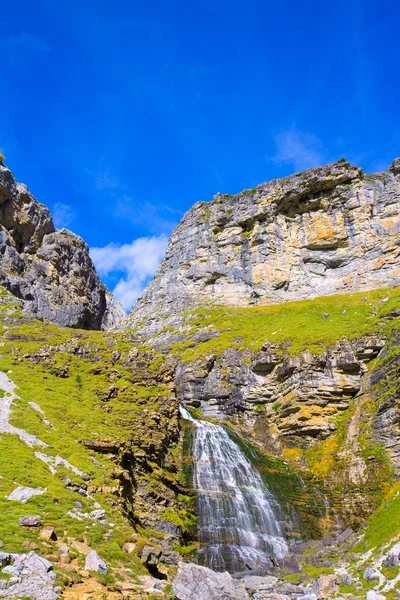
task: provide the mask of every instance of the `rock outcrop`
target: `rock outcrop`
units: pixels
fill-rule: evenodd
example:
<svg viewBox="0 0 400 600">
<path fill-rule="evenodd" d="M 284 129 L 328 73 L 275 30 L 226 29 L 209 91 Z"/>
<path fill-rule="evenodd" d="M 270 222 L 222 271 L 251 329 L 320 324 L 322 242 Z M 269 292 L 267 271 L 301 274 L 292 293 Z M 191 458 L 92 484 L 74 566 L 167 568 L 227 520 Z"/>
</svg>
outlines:
<svg viewBox="0 0 400 600">
<path fill-rule="evenodd" d="M 399 254 L 400 202 L 400 159 L 396 159 L 386 172 L 365 175 L 362 169 L 343 161 L 268 182 L 234 196 L 218 194 L 208 203 L 199 201 L 189 210 L 171 236 L 164 258 L 153 281 L 137 300 L 128 323 L 138 325 L 148 334 L 177 323 L 176 316 L 186 310 L 211 303 L 235 306 L 264 305 L 338 293 L 373 289 L 400 282 Z"/>
<path fill-rule="evenodd" d="M 261 415 L 268 421 L 271 441 L 287 438 L 312 438 L 325 439 L 336 429 L 332 417 L 349 408 L 349 403 L 360 390 L 363 377 L 368 371 L 365 363 L 375 357 L 384 346 L 384 340 L 376 336 L 367 336 L 351 342 L 343 340 L 319 355 L 313 356 L 308 350 L 297 356 L 285 357 L 277 344 L 267 343 L 257 352 L 228 349 L 219 357 L 211 356 L 194 364 L 179 364 L 176 371 L 177 394 L 181 403 L 189 406 L 200 407 L 204 416 L 222 420 L 240 418 L 253 426 L 255 417 Z"/>
<path fill-rule="evenodd" d="M 16 296 L 24 301 L 24 307 L 40 319 L 68 327 L 95 329 L 103 329 L 114 325 L 126 315 L 122 306 L 115 300 L 99 278 L 89 254 L 88 246 L 80 237 L 65 229 L 57 230 L 47 207 L 37 202 L 25 185 L 17 183 L 9 169 L 0 163 L 0 283 Z"/>
</svg>

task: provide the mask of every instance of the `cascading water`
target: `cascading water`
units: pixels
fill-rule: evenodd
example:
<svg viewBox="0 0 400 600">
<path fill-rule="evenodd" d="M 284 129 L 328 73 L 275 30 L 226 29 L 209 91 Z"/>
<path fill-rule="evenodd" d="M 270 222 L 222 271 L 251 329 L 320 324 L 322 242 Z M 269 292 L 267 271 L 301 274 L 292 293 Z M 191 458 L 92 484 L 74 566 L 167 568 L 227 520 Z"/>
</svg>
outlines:
<svg viewBox="0 0 400 600">
<path fill-rule="evenodd" d="M 195 419 L 181 406 L 181 416 L 196 426 L 192 450 L 194 456 L 193 475 L 193 483 L 197 493 L 198 533 L 201 547 L 196 556 L 197 562 L 218 571 L 225 570 L 236 572 L 248 569 L 271 567 L 271 557 L 282 558 L 287 554 L 288 548 L 278 520 L 279 506 L 273 495 L 266 489 L 260 474 L 231 438 L 223 427 L 204 421 Z"/>
</svg>

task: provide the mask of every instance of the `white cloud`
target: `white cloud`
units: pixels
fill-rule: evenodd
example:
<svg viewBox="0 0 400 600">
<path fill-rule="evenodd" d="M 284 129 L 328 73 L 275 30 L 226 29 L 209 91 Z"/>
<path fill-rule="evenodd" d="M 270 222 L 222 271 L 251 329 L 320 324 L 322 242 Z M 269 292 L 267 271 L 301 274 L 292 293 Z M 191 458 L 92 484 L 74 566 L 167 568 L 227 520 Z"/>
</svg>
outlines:
<svg viewBox="0 0 400 600">
<path fill-rule="evenodd" d="M 315 135 L 297 130 L 294 125 L 291 128 L 279 134 L 274 138 L 277 146 L 277 153 L 270 160 L 277 164 L 292 164 L 297 171 L 301 171 L 308 168 L 320 166 L 326 162 L 326 158 L 323 146 L 320 140 Z"/>
<path fill-rule="evenodd" d="M 75 218 L 76 214 L 73 208 L 66 204 L 59 203 L 55 203 L 53 207 L 52 213 L 54 222 L 56 227 L 61 229 L 68 226 Z"/>
<path fill-rule="evenodd" d="M 121 244 L 111 243 L 101 248 L 91 248 L 90 253 L 100 276 L 106 277 L 118 273 L 123 273 L 113 291 L 115 297 L 119 300 L 126 310 L 130 310 L 134 301 L 154 274 L 167 246 L 168 238 L 164 233 L 159 236 L 149 236 L 136 239 L 130 244 Z"/>
</svg>

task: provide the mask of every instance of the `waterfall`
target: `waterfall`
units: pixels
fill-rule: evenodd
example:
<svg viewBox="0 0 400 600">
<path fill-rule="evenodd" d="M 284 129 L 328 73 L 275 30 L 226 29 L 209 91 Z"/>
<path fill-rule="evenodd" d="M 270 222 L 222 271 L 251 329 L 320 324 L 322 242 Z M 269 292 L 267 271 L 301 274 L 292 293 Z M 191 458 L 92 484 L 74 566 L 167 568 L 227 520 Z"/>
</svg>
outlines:
<svg viewBox="0 0 400 600">
<path fill-rule="evenodd" d="M 223 427 L 201 420 L 194 419 L 182 406 L 180 409 L 182 417 L 195 425 L 192 453 L 194 457 L 193 474 L 193 484 L 197 493 L 198 533 L 201 546 L 196 556 L 197 562 L 217 571 L 226 570 L 232 572 L 272 566 L 271 557 L 282 558 L 287 554 L 288 548 L 278 520 L 279 506 L 273 495 L 267 490 L 260 474 Z"/>
</svg>

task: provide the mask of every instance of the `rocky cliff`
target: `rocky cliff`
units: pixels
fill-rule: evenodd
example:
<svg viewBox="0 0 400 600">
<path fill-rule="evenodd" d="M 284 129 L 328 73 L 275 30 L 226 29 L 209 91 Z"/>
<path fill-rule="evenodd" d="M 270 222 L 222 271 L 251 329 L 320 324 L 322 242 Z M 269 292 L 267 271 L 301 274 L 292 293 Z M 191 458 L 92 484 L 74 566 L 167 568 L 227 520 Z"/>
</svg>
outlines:
<svg viewBox="0 0 400 600">
<path fill-rule="evenodd" d="M 154 280 L 140 296 L 133 308 L 130 323 L 141 326 L 147 334 L 178 322 L 172 318 L 187 309 L 212 303 L 234 306 L 264 305 L 351 291 L 373 289 L 400 282 L 399 254 L 400 202 L 400 159 L 396 159 L 386 172 L 366 175 L 361 168 L 342 161 L 265 183 L 236 195 L 218 194 L 208 203 L 200 201 L 189 210 L 171 236 L 164 259 L 160 265 Z"/>
<path fill-rule="evenodd" d="M 16 182 L 10 170 L 0 162 L 0 284 L 22 300 L 26 309 L 41 319 L 64 326 L 79 328 L 96 329 L 105 328 L 113 325 L 125 316 L 124 310 L 99 279 L 89 254 L 88 246 L 80 237 L 65 229 L 57 230 L 54 225 L 49 210 L 35 199 L 25 185 Z"/>
</svg>

